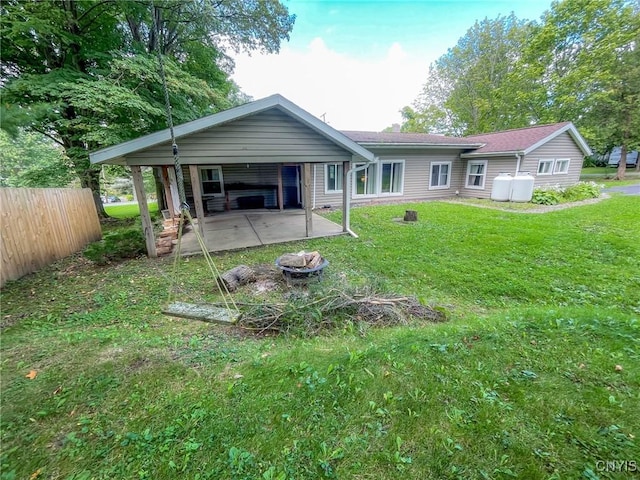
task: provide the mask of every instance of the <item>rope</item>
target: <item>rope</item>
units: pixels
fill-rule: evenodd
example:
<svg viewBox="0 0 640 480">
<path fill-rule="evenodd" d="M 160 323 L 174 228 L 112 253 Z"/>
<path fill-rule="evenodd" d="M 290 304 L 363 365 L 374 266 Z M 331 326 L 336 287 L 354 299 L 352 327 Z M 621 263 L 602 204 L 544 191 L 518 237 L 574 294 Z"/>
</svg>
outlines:
<svg viewBox="0 0 640 480">
<path fill-rule="evenodd" d="M 207 248 L 203 238 L 199 230 L 195 225 L 192 217 L 190 213 L 190 207 L 186 200 L 184 185 L 184 179 L 179 156 L 179 152 L 175 136 L 170 99 L 162 53 L 160 47 L 162 44 L 162 32 L 158 24 L 155 5 L 153 0 L 151 0 L 153 24 L 158 40 L 158 48 L 156 48 L 159 64 L 159 70 L 164 94 L 166 114 L 171 137 L 173 158 L 179 196 L 181 213 L 178 233 L 177 250 L 174 254 L 174 264 L 173 269 L 174 279 L 178 277 L 178 260 L 181 255 L 181 251 L 182 231 L 186 217 L 193 229 L 204 256 L 209 269 L 213 275 L 220 294 L 227 309 L 239 312 L 238 307 L 229 291 L 227 285 L 220 279 L 220 273 L 211 256 Z M 171 302 L 174 291 L 170 286 L 169 297 L 169 302 Z M 178 283 L 174 280 L 173 285 Z"/>
<path fill-rule="evenodd" d="M 162 31 L 159 27 L 156 15 L 156 8 L 153 0 L 151 0 L 153 24 L 158 40 L 158 45 L 156 49 L 159 65 L 159 71 L 163 88 L 167 121 L 169 127 L 172 145 L 172 150 L 174 161 L 174 166 L 177 182 L 181 210 L 190 209 L 189 205 L 186 201 L 183 172 L 180 163 L 178 146 L 176 141 L 170 100 L 162 52 L 160 47 L 163 43 L 163 35 Z"/>
</svg>

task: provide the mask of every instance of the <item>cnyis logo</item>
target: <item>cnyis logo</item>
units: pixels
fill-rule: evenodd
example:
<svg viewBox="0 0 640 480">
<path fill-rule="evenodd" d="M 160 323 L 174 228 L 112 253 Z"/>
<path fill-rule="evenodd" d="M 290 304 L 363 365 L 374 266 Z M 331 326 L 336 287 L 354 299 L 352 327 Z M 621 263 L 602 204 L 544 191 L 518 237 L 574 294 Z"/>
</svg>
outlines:
<svg viewBox="0 0 640 480">
<path fill-rule="evenodd" d="M 606 461 L 600 460 L 596 462 L 596 470 L 604 472 L 619 472 L 628 473 L 639 472 L 638 463 L 634 460 L 618 460 Z"/>
</svg>

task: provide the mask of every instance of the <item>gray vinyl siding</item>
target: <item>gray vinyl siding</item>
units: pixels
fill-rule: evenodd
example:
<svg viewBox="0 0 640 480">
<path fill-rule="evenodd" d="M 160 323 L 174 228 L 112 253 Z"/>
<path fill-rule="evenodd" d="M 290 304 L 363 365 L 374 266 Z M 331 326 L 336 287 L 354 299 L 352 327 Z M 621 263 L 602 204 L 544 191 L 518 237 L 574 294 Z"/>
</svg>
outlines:
<svg viewBox="0 0 640 480">
<path fill-rule="evenodd" d="M 277 165 L 273 164 L 244 164 L 222 165 L 222 175 L 225 188 L 234 184 L 242 184 L 246 186 L 256 185 L 255 189 L 248 188 L 240 190 L 228 189 L 230 209 L 234 210 L 238 208 L 238 197 L 263 196 L 265 201 L 265 208 L 277 208 L 277 186 L 278 182 Z M 224 211 L 226 203 L 226 195 L 217 195 L 212 198 L 208 197 L 203 200 L 205 209 L 209 212 Z M 190 176 L 189 167 L 183 165 L 183 174 L 185 181 L 185 194 L 189 202 L 192 203 L 193 193 Z M 267 185 L 275 188 L 260 188 Z M 213 164 L 209 166 L 221 166 Z"/>
<path fill-rule="evenodd" d="M 338 207 L 342 207 L 343 192 L 325 194 L 326 168 L 326 164 L 317 164 L 312 168 L 315 168 L 315 176 L 314 191 L 312 191 L 312 200 L 315 195 L 315 208 L 321 208 L 325 206 Z M 340 163 L 340 168 L 342 168 L 342 163 Z"/>
<path fill-rule="evenodd" d="M 211 164 L 216 165 L 236 163 L 275 163 L 334 162 L 351 161 L 352 154 L 294 118 L 274 109 L 191 134 L 178 140 L 181 161 L 185 164 Z M 127 155 L 127 165 L 161 165 L 173 163 L 172 151 L 169 142 Z"/>
<path fill-rule="evenodd" d="M 382 195 L 361 197 L 352 195 L 351 200 L 352 204 L 372 203 L 390 201 L 414 201 L 441 198 L 455 195 L 456 191 L 460 189 L 461 169 L 461 163 L 459 158 L 460 150 L 430 150 L 418 153 L 414 150 L 404 149 L 406 150 L 377 149 L 370 147 L 369 149 L 377 156 L 380 162 L 395 160 L 404 160 L 403 191 L 402 195 Z M 342 193 L 325 194 L 325 178 L 326 170 L 325 165 L 317 165 L 316 169 L 315 194 L 315 206 L 319 208 L 325 206 L 342 207 Z M 429 190 L 431 166 L 431 162 L 451 162 L 450 185 L 448 189 Z"/>
<path fill-rule="evenodd" d="M 564 132 L 558 136 L 525 156 L 521 167 L 521 171 L 527 171 L 536 177 L 535 186 L 548 185 L 558 185 L 565 186 L 574 184 L 579 181 L 584 156 L 582 152 L 568 132 Z M 537 175 L 538 165 L 540 159 L 564 159 L 566 158 L 570 159 L 569 169 L 568 174 Z"/>
<path fill-rule="evenodd" d="M 461 162 L 462 168 L 460 179 L 460 194 L 465 197 L 480 198 L 490 198 L 493 180 L 500 173 L 510 173 L 515 177 L 517 162 L 515 156 L 507 157 L 493 157 L 466 159 Z M 466 187 L 467 177 L 467 171 L 469 162 L 478 161 L 482 161 L 487 160 L 487 168 L 484 189 L 474 189 Z"/>
<path fill-rule="evenodd" d="M 414 149 L 393 149 L 387 148 L 383 149 L 370 147 L 369 149 L 377 156 L 380 162 L 395 160 L 404 160 L 404 171 L 402 195 L 372 195 L 364 197 L 354 196 L 352 191 L 351 203 L 355 204 L 364 203 L 372 203 L 388 201 L 413 201 L 449 197 L 455 195 L 456 191 L 460 190 L 464 176 L 461 171 L 460 151 L 443 149 L 417 153 Z M 315 194 L 315 207 L 329 206 L 335 207 L 342 205 L 342 193 L 325 194 L 325 178 L 326 170 L 325 165 L 317 165 L 316 171 Z M 451 167 L 449 188 L 429 190 L 431 167 L 431 162 L 451 162 Z"/>
</svg>

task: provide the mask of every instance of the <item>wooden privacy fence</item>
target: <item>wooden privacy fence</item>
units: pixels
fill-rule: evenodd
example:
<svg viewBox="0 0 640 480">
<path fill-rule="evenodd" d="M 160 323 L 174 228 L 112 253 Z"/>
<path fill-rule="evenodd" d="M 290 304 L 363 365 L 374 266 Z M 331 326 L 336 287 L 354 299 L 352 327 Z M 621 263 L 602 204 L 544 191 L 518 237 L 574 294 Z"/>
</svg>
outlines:
<svg viewBox="0 0 640 480">
<path fill-rule="evenodd" d="M 72 189 L 0 188 L 0 287 L 8 281 L 19 278 L 82 249 L 86 244 L 101 239 L 101 228 L 91 190 L 87 189 Z"/>
</svg>

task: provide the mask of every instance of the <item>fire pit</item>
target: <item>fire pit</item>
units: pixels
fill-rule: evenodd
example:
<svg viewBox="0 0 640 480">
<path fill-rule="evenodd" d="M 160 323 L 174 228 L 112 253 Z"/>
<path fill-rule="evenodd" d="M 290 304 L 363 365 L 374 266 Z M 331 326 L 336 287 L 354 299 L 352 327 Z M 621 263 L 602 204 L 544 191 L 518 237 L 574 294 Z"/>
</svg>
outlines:
<svg viewBox="0 0 640 480">
<path fill-rule="evenodd" d="M 306 253 L 302 252 L 297 254 L 286 254 L 276 259 L 275 264 L 283 273 L 288 284 L 305 284 L 312 280 L 321 281 L 324 270 L 330 263 L 317 252 Z"/>
</svg>

